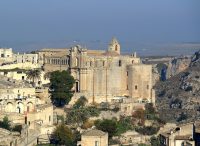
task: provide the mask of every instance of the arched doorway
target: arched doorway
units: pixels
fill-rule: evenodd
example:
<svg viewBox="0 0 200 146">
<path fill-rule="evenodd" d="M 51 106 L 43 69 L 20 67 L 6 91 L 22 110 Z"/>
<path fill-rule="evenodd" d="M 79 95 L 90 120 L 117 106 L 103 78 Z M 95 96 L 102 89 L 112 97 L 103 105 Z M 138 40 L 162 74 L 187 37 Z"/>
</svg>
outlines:
<svg viewBox="0 0 200 146">
<path fill-rule="evenodd" d="M 18 102 L 16 110 L 17 113 L 24 113 L 24 104 L 22 102 Z"/>
<path fill-rule="evenodd" d="M 6 109 L 6 112 L 13 112 L 13 104 L 10 102 L 8 102 L 5 109 Z"/>
<path fill-rule="evenodd" d="M 34 110 L 34 107 L 32 102 L 28 102 L 27 105 L 27 112 L 30 112 Z"/>
</svg>

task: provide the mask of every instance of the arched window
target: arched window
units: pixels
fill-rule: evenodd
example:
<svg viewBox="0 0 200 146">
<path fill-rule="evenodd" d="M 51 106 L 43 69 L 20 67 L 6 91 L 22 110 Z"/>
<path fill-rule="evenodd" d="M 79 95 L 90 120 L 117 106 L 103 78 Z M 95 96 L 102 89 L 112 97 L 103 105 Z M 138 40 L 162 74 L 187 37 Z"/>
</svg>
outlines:
<svg viewBox="0 0 200 146">
<path fill-rule="evenodd" d="M 134 60 L 132 60 L 132 64 L 134 64 Z"/>
<path fill-rule="evenodd" d="M 115 51 L 119 50 L 118 49 L 118 45 L 115 45 Z"/>
<path fill-rule="evenodd" d="M 93 63 L 94 62 L 90 61 L 90 67 L 92 67 Z"/>
</svg>

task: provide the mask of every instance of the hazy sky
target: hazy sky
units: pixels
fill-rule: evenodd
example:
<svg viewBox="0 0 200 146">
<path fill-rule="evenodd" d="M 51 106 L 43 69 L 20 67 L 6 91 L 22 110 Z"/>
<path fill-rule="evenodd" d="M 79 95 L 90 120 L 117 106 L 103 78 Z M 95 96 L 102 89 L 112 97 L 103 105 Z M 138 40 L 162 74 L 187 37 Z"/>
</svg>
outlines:
<svg viewBox="0 0 200 146">
<path fill-rule="evenodd" d="M 75 40 L 90 47 L 105 49 L 100 47 L 105 47 L 112 36 L 116 36 L 124 48 L 153 48 L 160 44 L 169 44 L 191 42 L 195 43 L 200 41 L 200 0 L 0 0 L 0 46 L 5 47 L 12 47 L 18 49 L 33 49 L 43 47 L 67 47 Z"/>
</svg>

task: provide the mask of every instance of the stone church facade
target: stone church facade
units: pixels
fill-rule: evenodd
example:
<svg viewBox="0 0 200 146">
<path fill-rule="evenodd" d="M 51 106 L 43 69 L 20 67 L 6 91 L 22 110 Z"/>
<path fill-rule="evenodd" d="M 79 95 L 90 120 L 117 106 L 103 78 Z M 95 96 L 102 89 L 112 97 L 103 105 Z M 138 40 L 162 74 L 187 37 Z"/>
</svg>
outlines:
<svg viewBox="0 0 200 146">
<path fill-rule="evenodd" d="M 74 87 L 75 94 L 74 95 L 74 100 L 82 96 L 86 96 L 90 103 L 94 102 L 98 103 L 103 102 L 110 102 L 113 98 L 118 97 L 130 97 L 135 99 L 135 101 L 139 101 L 154 102 L 154 92 L 152 89 L 152 66 L 148 65 L 142 64 L 140 58 L 135 55 L 137 54 L 129 55 L 120 55 L 120 45 L 117 40 L 113 38 L 109 45 L 107 51 L 101 50 L 89 50 L 80 46 L 75 46 L 70 49 L 66 49 L 65 54 L 62 52 L 60 58 L 65 58 L 65 65 L 55 54 L 55 58 L 53 55 L 45 58 L 43 53 L 43 65 L 49 68 L 45 71 L 55 71 L 55 60 L 57 57 L 57 61 L 58 70 L 61 69 L 67 70 L 68 68 L 76 81 Z"/>
</svg>

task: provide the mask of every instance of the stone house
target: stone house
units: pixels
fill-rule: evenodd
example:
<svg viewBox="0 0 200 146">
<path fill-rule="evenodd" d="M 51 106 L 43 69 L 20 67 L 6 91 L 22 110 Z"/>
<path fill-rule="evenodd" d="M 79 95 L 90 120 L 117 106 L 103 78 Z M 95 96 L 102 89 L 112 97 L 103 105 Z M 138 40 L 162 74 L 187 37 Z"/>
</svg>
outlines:
<svg viewBox="0 0 200 146">
<path fill-rule="evenodd" d="M 161 146 L 196 146 L 200 145 L 200 126 L 198 121 L 194 122 L 193 124 L 193 122 L 179 125 L 177 127 L 170 130 L 166 132 L 161 133 L 159 137 L 160 137 L 160 140 Z"/>
<path fill-rule="evenodd" d="M 106 133 L 102 131 L 94 129 L 90 130 L 89 130 L 82 133 L 81 137 L 81 141 L 78 142 L 77 146 L 108 146 L 108 133 Z"/>
</svg>

